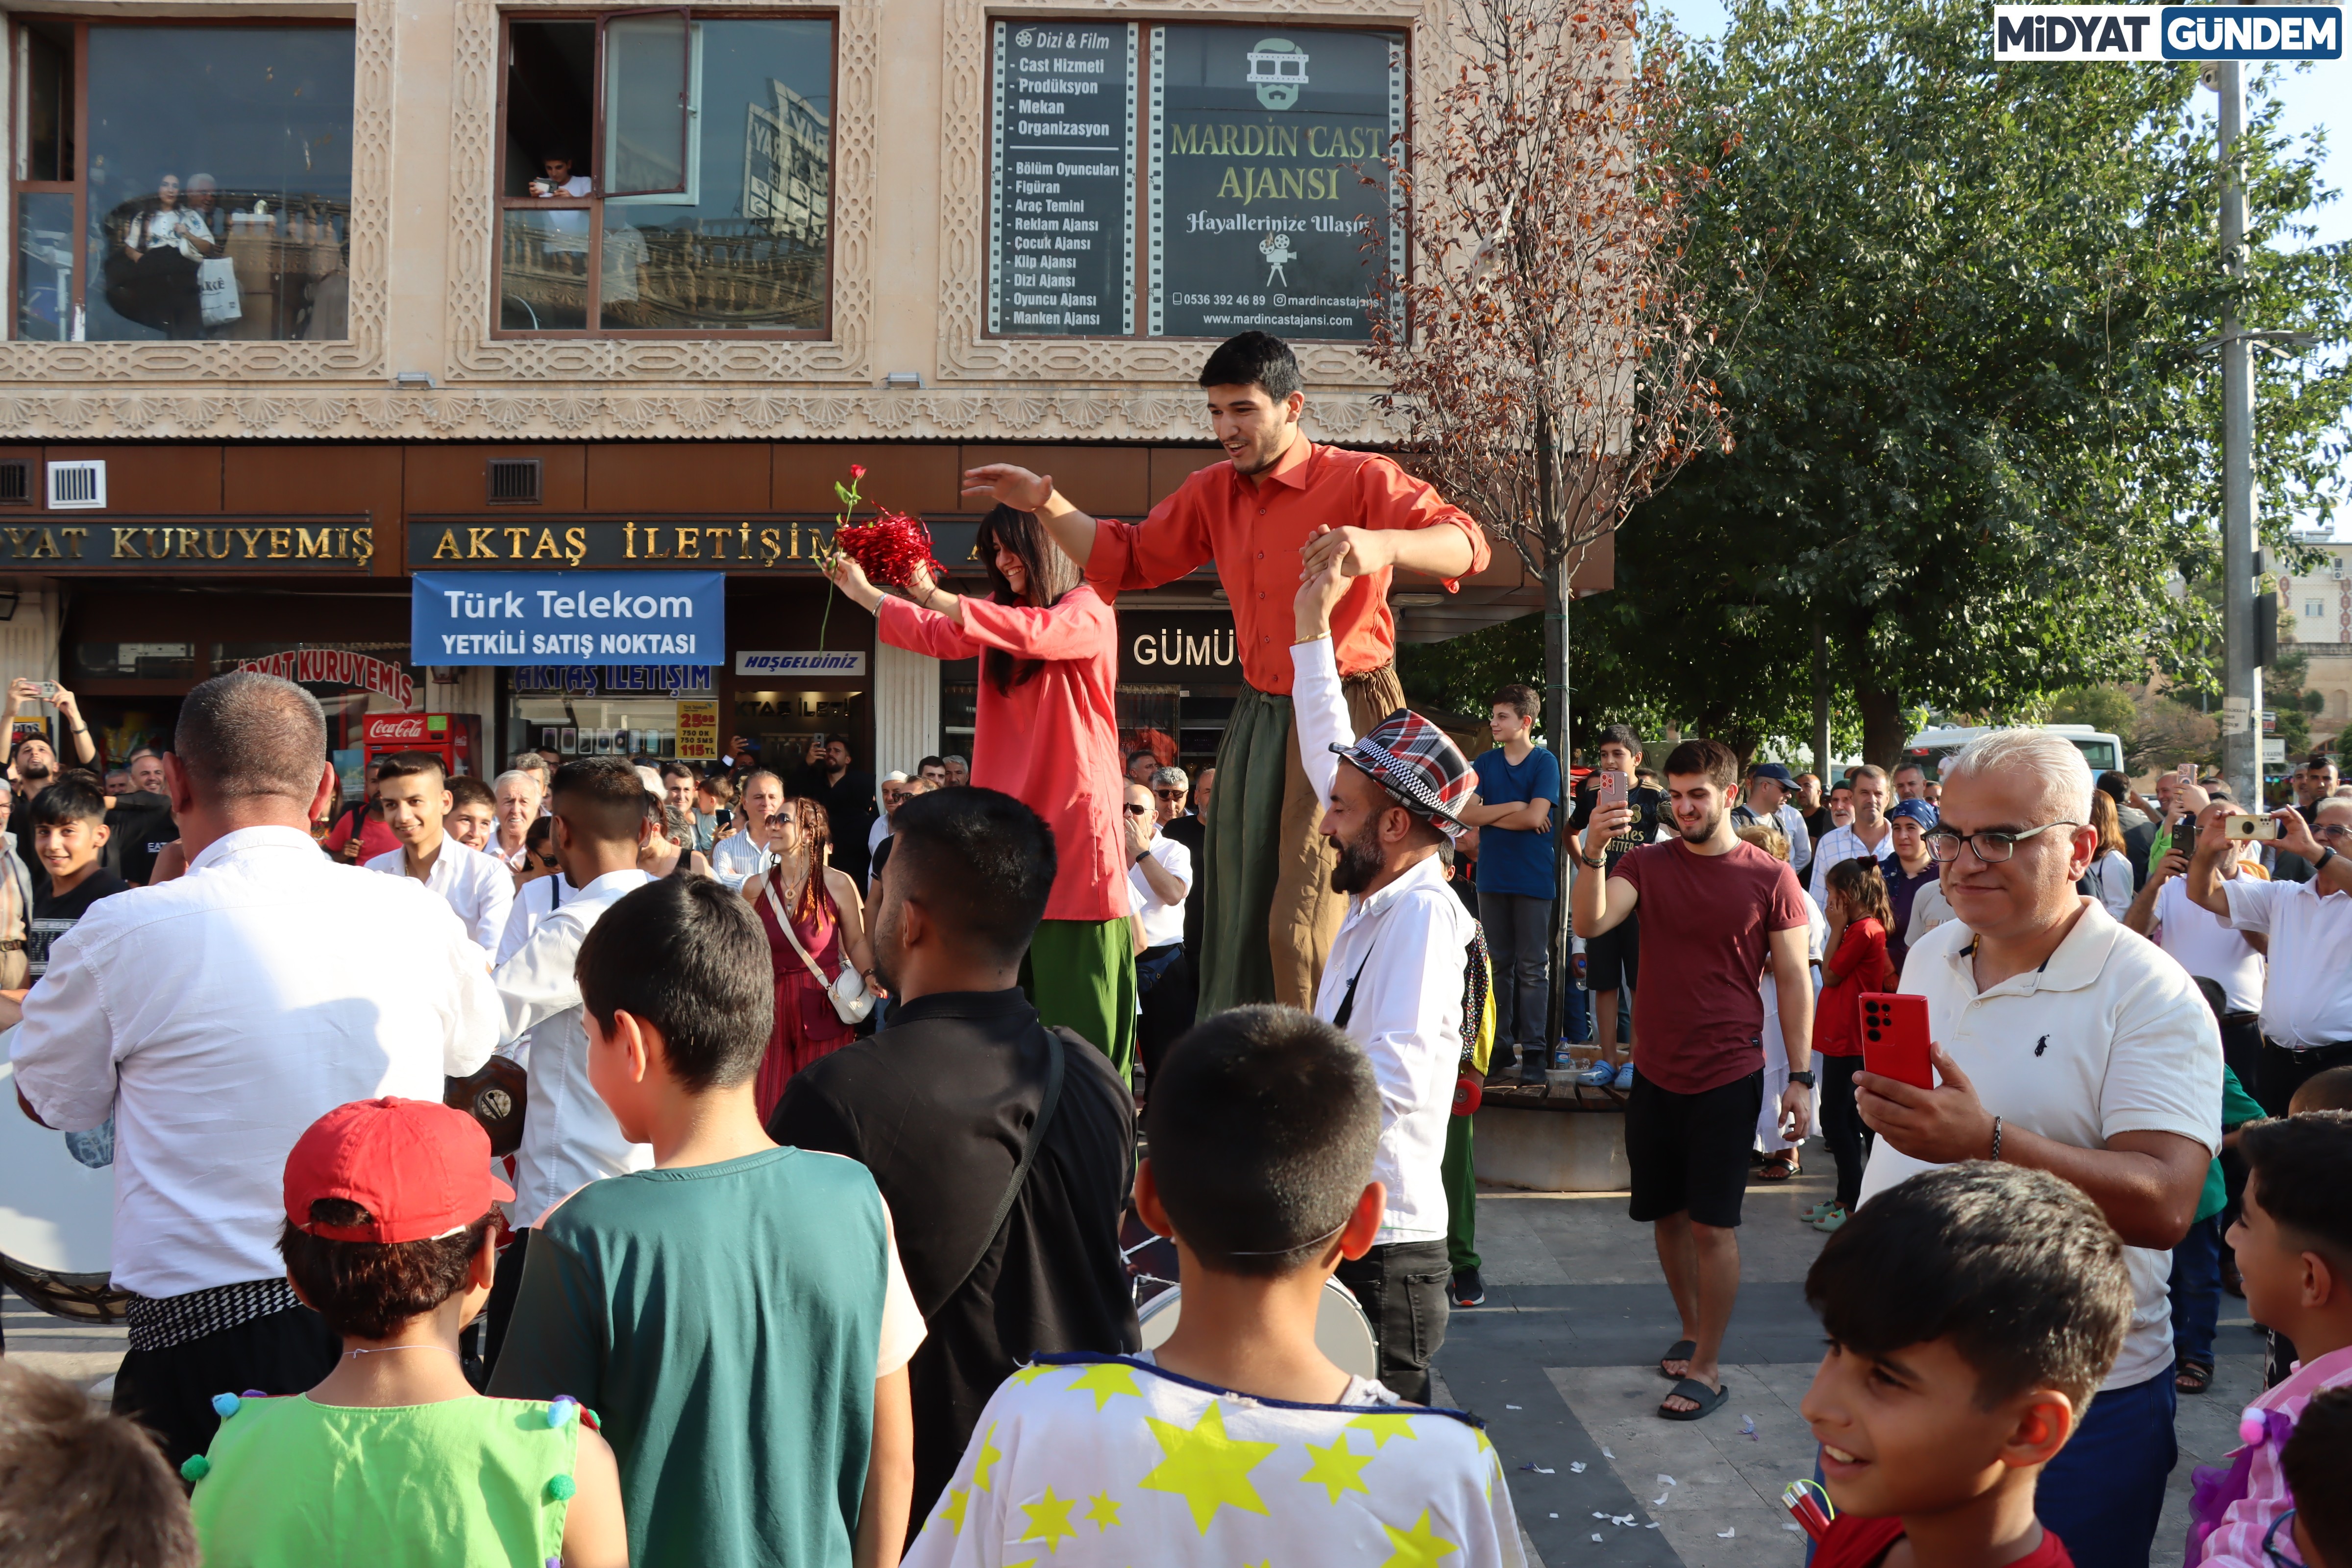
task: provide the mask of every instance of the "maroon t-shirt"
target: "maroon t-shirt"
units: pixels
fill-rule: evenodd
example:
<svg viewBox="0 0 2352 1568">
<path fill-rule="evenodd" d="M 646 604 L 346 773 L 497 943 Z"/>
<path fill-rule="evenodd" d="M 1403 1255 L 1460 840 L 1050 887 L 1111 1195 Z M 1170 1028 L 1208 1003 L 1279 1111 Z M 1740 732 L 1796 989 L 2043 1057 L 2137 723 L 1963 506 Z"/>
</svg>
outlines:
<svg viewBox="0 0 2352 1568">
<path fill-rule="evenodd" d="M 1744 840 L 1718 857 L 1697 855 L 1678 839 L 1643 847 L 1627 853 L 1608 874 L 1630 882 L 1639 894 L 1640 978 L 1634 1001 L 1638 1073 L 1664 1089 L 1687 1094 L 1704 1092 L 1760 1070 L 1764 1063 L 1760 982 L 1769 953 L 1769 932 L 1810 925 L 1800 883 L 1788 865 Z"/>
</svg>

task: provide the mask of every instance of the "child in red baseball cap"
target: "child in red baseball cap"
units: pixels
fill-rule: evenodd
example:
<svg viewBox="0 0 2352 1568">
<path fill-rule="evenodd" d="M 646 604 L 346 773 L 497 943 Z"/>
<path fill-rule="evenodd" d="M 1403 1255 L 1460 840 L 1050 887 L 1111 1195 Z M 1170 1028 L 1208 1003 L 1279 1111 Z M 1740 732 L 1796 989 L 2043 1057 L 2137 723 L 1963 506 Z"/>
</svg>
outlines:
<svg viewBox="0 0 2352 1568">
<path fill-rule="evenodd" d="M 487 1302 L 495 1273 L 495 1203 L 514 1195 L 492 1173 L 488 1136 L 468 1115 L 434 1102 L 387 1098 L 342 1105 L 314 1122 L 290 1152 L 283 1181 L 287 1216 L 279 1246 L 294 1291 L 343 1337 L 344 1353 L 330 1375 L 306 1394 L 279 1398 L 223 1391 L 213 1402 L 224 1419 L 207 1451 L 186 1461 L 197 1535 L 205 1562 L 258 1568 L 344 1561 L 383 1565 L 511 1564 L 516 1568 L 619 1568 L 627 1562 L 617 1466 L 591 1414 L 571 1400 L 489 1399 L 476 1393 L 460 1370 L 459 1334 Z"/>
</svg>

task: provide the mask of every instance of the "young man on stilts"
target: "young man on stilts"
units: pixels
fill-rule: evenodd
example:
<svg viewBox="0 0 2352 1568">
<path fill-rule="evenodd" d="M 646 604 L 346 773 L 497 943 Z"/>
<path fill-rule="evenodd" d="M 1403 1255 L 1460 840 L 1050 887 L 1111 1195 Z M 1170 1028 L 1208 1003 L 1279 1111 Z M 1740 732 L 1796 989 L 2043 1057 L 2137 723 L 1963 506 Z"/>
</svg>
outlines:
<svg viewBox="0 0 2352 1568">
<path fill-rule="evenodd" d="M 1267 1000 L 1311 1009 L 1324 961 L 1346 912 L 1346 899 L 1329 889 L 1332 852 L 1317 827 L 1323 809 L 1301 766 L 1292 737 L 1292 605 L 1300 581 L 1336 562 L 1340 576 L 1356 579 L 1331 616 L 1334 645 L 1354 733 L 1367 733 L 1405 702 L 1394 668 L 1395 625 L 1387 602 L 1390 579 L 1398 566 L 1441 579 L 1449 592 L 1491 558 L 1478 524 L 1385 457 L 1315 444 L 1298 428 L 1305 400 L 1296 357 L 1281 340 L 1254 331 L 1229 340 L 1213 353 L 1200 376 L 1215 435 L 1232 460 L 1199 470 L 1139 524 L 1096 521 L 1055 491 L 1052 479 L 1007 464 L 968 470 L 965 491 L 1034 512 L 1103 597 L 1168 583 L 1213 561 L 1233 610 L 1245 682 L 1217 753 L 1218 805 L 1205 830 L 1200 1014 Z"/>
</svg>

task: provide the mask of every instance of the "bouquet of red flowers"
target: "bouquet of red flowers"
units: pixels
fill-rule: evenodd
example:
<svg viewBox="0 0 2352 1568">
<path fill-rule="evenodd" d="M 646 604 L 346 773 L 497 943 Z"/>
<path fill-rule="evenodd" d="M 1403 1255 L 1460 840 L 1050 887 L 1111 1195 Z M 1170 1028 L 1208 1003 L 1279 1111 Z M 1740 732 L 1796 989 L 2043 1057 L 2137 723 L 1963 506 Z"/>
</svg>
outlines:
<svg viewBox="0 0 2352 1568">
<path fill-rule="evenodd" d="M 865 524 L 837 524 L 832 542 L 836 550 L 855 560 L 871 582 L 887 586 L 908 587 L 912 584 L 916 566 L 926 566 L 935 576 L 945 570 L 933 557 L 933 541 L 922 520 L 884 507 L 876 520 Z"/>
</svg>

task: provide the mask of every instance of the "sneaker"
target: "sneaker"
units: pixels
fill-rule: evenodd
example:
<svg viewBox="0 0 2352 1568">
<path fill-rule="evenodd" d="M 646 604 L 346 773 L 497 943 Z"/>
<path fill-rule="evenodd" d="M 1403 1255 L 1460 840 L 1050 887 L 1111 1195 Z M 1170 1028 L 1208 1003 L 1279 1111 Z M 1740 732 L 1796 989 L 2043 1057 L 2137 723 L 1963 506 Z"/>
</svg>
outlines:
<svg viewBox="0 0 2352 1568">
<path fill-rule="evenodd" d="M 1633 1063 L 1629 1060 L 1615 1074 L 1612 1087 L 1620 1091 L 1629 1091 L 1633 1086 L 1635 1074 Z"/>
<path fill-rule="evenodd" d="M 1604 1061 L 1597 1061 L 1578 1074 L 1577 1080 L 1581 1086 L 1605 1088 L 1613 1084 L 1616 1070 L 1612 1065 Z"/>
<path fill-rule="evenodd" d="M 1480 1272 L 1476 1268 L 1471 1268 L 1453 1273 L 1451 1288 L 1453 1304 L 1459 1308 L 1474 1308 L 1483 1305 L 1486 1298 Z"/>
<path fill-rule="evenodd" d="M 1841 1205 L 1832 1202 L 1824 1208 L 1822 1212 L 1810 1221 L 1811 1227 L 1825 1233 L 1832 1233 L 1841 1228 L 1850 1216 L 1848 1211 Z"/>
</svg>

